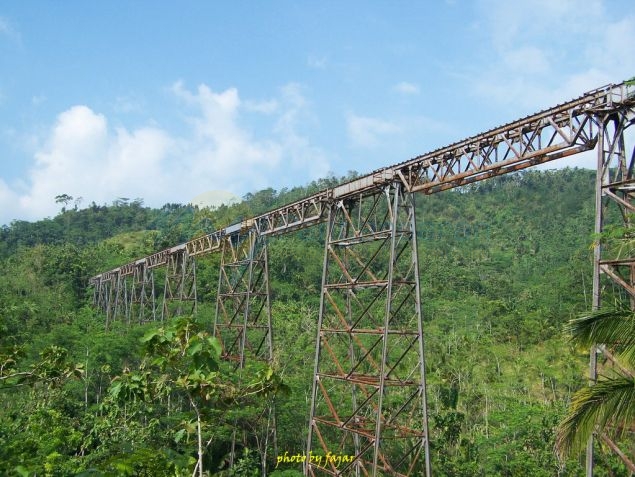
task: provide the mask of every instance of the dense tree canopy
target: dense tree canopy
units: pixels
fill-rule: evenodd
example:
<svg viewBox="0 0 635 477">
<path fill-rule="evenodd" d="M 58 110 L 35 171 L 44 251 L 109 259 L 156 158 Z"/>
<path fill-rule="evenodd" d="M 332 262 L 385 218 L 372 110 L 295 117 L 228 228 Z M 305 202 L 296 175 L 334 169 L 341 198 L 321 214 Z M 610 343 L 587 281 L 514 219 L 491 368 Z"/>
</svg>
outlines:
<svg viewBox="0 0 635 477">
<path fill-rule="evenodd" d="M 110 206 L 92 204 L 81 210 L 69 199 L 58 216 L 33 223 L 17 221 L 0 229 L 0 259 L 4 272 L 0 277 L 0 475 L 203 475 L 260 475 L 264 459 L 271 476 L 299 475 L 300 466 L 277 462 L 272 451 L 267 452 L 255 428 L 274 390 L 279 391 L 276 406 L 278 452 L 304 452 L 323 254 L 323 227 L 319 226 L 270 240 L 269 253 L 275 347 L 272 368 L 255 364 L 240 372 L 218 359 L 217 345 L 210 335 L 218 283 L 218 256 L 200 258 L 197 267 L 199 311 L 195 320 L 185 316 L 170 322 L 131 326 L 116 321 L 106 333 L 102 316 L 90 306 L 89 276 L 297 199 L 356 175 L 352 172 L 345 178 L 332 177 L 290 190 L 267 189 L 247 195 L 242 203 L 210 210 L 170 203 L 158 210 L 143 206 L 143 200 L 118 199 Z M 567 341 L 562 328 L 571 318 L 590 308 L 594 172 L 567 169 L 504 176 L 459 189 L 417 199 L 420 266 L 428 378 L 433 471 L 435 475 L 568 476 L 582 473 L 578 455 L 574 452 L 561 462 L 554 451 L 557 427 L 576 391 L 585 385 L 586 353 Z M 597 475 L 627 476 L 628 472 L 620 462 L 600 452 Z M 235 463 L 228 469 L 232 438 L 238 436 Z"/>
</svg>

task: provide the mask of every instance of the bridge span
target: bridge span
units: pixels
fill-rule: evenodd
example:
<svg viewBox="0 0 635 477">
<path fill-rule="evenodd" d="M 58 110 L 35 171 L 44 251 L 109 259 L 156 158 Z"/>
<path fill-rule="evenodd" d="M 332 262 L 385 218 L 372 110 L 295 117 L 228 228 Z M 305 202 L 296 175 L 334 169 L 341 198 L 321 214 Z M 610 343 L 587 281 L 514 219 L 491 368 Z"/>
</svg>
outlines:
<svg viewBox="0 0 635 477">
<path fill-rule="evenodd" d="M 306 462 L 305 475 L 431 476 L 423 329 L 414 194 L 433 194 L 590 150 L 597 152 L 595 233 L 602 233 L 611 208 L 619 210 L 623 227 L 633 227 L 635 150 L 633 146 L 635 115 L 635 86 L 631 81 L 597 88 L 567 102 L 400 163 L 383 168 L 289 204 L 91 277 L 94 304 L 105 312 L 107 324 L 123 316 L 128 322 L 159 320 L 196 310 L 196 258 L 210 253 L 222 254 L 213 332 L 222 343 L 223 357 L 242 369 L 246 359 L 272 360 L 273 347 L 267 249 L 267 238 L 326 222 L 322 281 L 306 454 L 354 455 L 352 462 L 324 467 Z M 635 301 L 635 256 L 613 256 L 598 242 L 594 247 L 593 308 L 600 308 L 605 283 L 614 283 Z M 153 271 L 160 267 L 165 270 L 162 294 L 157 294 Z M 593 475 L 593 442 L 587 449 L 587 476 Z M 597 379 L 596 349 L 591 351 L 590 379 Z M 624 453 L 616 452 L 632 470 L 635 466 Z M 610 437 L 604 434 L 600 438 L 617 449 Z M 611 362 L 610 349 L 599 348 Z"/>
</svg>

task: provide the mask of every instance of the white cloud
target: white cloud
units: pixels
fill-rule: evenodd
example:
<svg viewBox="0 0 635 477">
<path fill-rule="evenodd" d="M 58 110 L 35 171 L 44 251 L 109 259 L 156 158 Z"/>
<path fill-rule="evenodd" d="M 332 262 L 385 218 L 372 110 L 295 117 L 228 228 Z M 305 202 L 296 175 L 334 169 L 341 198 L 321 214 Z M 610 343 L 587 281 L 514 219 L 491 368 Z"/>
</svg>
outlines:
<svg viewBox="0 0 635 477">
<path fill-rule="evenodd" d="M 114 111 L 118 113 L 128 114 L 129 113 L 141 113 L 144 109 L 141 101 L 131 96 L 120 96 L 115 99 L 113 107 Z"/>
<path fill-rule="evenodd" d="M 21 43 L 21 38 L 19 33 L 13 26 L 7 18 L 0 16 L 0 37 L 3 36 L 16 43 Z"/>
<path fill-rule="evenodd" d="M 37 107 L 44 103 L 47 99 L 46 96 L 42 95 L 34 95 L 33 97 L 32 95 L 31 101 L 32 105 Z"/>
<path fill-rule="evenodd" d="M 319 56 L 310 55 L 307 60 L 307 63 L 310 68 L 322 70 L 327 68 L 327 58 L 324 56 L 317 57 Z"/>
<path fill-rule="evenodd" d="M 558 43 L 573 40 L 569 35 L 576 35 L 588 33 L 588 26 L 604 16 L 604 0 L 586 0 L 582 2 L 578 0 L 524 0 L 520 2 L 511 2 L 504 0 L 480 0 L 478 12 L 483 19 L 481 27 L 486 29 L 492 41 L 491 47 L 503 51 L 525 42 L 548 37 Z"/>
<path fill-rule="evenodd" d="M 271 114 L 277 111 L 279 106 L 277 101 L 272 99 L 273 100 L 259 101 L 245 101 L 244 106 L 246 110 L 266 114 Z"/>
<path fill-rule="evenodd" d="M 10 34 L 12 30 L 8 22 L 9 21 L 2 17 L 0 17 L 0 34 L 6 35 L 10 35 Z"/>
<path fill-rule="evenodd" d="M 529 0 L 521 2 L 509 2 L 505 0 L 482 0 L 479 11 L 484 19 L 478 25 L 486 40 L 482 50 L 487 56 L 487 69 L 481 63 L 466 71 L 466 77 L 476 95 L 499 104 L 524 109 L 518 113 L 531 112 L 577 96 L 586 91 L 611 82 L 618 82 L 631 76 L 635 70 L 635 57 L 630 50 L 635 42 L 635 14 L 618 13 L 602 0 L 590 0 L 583 5 L 577 0 Z"/>
<path fill-rule="evenodd" d="M 19 200 L 18 196 L 14 190 L 6 184 L 6 182 L 0 177 L 0 205 L 5 209 L 9 207 L 15 208 L 15 205 Z"/>
<path fill-rule="evenodd" d="M 420 91 L 419 87 L 415 84 L 407 82 L 401 82 L 393 87 L 396 92 L 407 95 L 419 95 Z"/>
<path fill-rule="evenodd" d="M 141 197 L 150 206 L 160 206 L 168 202 L 188 203 L 196 194 L 213 189 L 229 190 L 239 195 L 265 187 L 283 185 L 281 177 L 300 174 L 305 182 L 322 176 L 330 169 L 324 152 L 314 146 L 300 127 L 310 115 L 310 107 L 298 85 L 287 85 L 277 98 L 260 102 L 242 101 L 235 87 L 217 93 L 205 84 L 190 92 L 182 83 L 176 83 L 171 90 L 182 109 L 175 115 L 185 117 L 187 129 L 179 137 L 159 127 L 147 126 L 131 129 L 124 127 L 114 128 L 107 117 L 84 105 L 74 106 L 59 114 L 55 123 L 44 137 L 39 140 L 28 177 L 19 184 L 8 184 L 0 178 L 0 223 L 6 223 L 16 218 L 36 219 L 57 214 L 60 206 L 55 203 L 55 195 L 66 194 L 83 198 L 83 203 L 111 203 L 116 197 Z M 257 137 L 243 124 L 244 115 L 259 114 L 269 119 L 270 132 Z"/>
<path fill-rule="evenodd" d="M 354 146 L 366 148 L 371 148 L 378 145 L 382 136 L 393 135 L 402 131 L 397 125 L 391 122 L 376 118 L 360 116 L 353 114 L 349 114 L 347 118 L 347 127 L 350 139 Z"/>
<path fill-rule="evenodd" d="M 161 176 L 161 163 L 166 158 L 171 142 L 165 133 L 157 129 L 143 128 L 131 133 L 123 129 L 113 131 L 109 129 L 107 119 L 85 106 L 75 106 L 60 114 L 44 145 L 35 155 L 35 163 L 30 171 L 27 191 L 20 194 L 18 200 L 18 211 L 29 219 L 54 215 L 59 207 L 54 201 L 55 196 L 64 193 L 98 203 L 109 202 L 118 196 L 140 196 L 134 192 L 142 189 L 146 198 L 156 199 L 157 192 L 164 186 Z"/>
<path fill-rule="evenodd" d="M 514 71 L 525 71 L 526 74 L 538 74 L 548 72 L 551 68 L 549 60 L 546 53 L 542 50 L 533 46 L 528 46 L 503 52 L 502 57 L 503 62 L 506 67 Z"/>
<path fill-rule="evenodd" d="M 289 165 L 293 171 L 307 170 L 311 179 L 323 178 L 330 170 L 329 163 L 325 153 L 319 148 L 310 143 L 308 134 L 302 129 L 311 129 L 319 126 L 319 122 L 311 112 L 311 106 L 303 94 L 301 85 L 293 82 L 282 87 L 280 102 L 282 111 L 275 124 L 274 131 L 278 138 L 279 145 L 286 154 L 288 162 L 284 167 L 285 171 Z"/>
</svg>

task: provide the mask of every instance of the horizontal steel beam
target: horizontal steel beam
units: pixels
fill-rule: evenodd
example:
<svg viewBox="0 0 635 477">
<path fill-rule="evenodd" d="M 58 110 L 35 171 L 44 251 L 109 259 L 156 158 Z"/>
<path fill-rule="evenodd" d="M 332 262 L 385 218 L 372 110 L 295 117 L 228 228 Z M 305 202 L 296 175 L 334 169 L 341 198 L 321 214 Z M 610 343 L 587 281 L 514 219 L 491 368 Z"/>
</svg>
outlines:
<svg viewBox="0 0 635 477">
<path fill-rule="evenodd" d="M 401 182 L 407 191 L 431 194 L 558 159 L 595 148 L 598 128 L 593 115 L 612 109 L 635 104 L 633 87 L 622 83 L 617 85 L 608 85 L 586 93 L 578 98 L 398 164 L 380 169 L 361 177 L 225 228 L 162 251 L 91 278 L 91 286 L 116 274 L 129 275 L 142 261 L 149 269 L 168 264 L 170 255 L 186 250 L 189 256 L 197 256 L 221 251 L 222 240 L 254 228 L 259 236 L 284 234 L 321 223 L 326 220 L 327 205 L 333 201 L 353 199 L 362 192 L 381 189 L 395 182 Z"/>
</svg>

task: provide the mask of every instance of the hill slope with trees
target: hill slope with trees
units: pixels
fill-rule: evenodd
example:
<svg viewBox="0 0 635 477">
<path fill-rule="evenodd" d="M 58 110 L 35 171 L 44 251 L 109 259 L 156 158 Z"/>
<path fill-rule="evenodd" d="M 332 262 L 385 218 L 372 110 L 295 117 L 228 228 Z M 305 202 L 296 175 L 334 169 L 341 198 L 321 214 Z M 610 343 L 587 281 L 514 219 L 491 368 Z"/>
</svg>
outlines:
<svg viewBox="0 0 635 477">
<path fill-rule="evenodd" d="M 278 206 L 356 176 L 351 172 L 347 177 L 323 179 L 303 187 L 279 191 L 267 189 L 245 196 L 241 203 L 212 210 L 172 203 L 160 209 L 145 207 L 140 199 L 64 211 L 53 218 L 35 222 L 15 222 L 0 229 L 0 262 L 5 272 L 0 276 L 0 473 L 8 475 L 198 475 L 259 475 L 263 457 L 273 475 L 299 475 L 300 466 L 277 464 L 255 433 L 263 404 L 277 392 L 278 450 L 293 453 L 303 452 L 308 412 L 322 265 L 324 228 L 319 226 L 269 240 L 269 252 L 275 344 L 274 369 L 253 364 L 241 379 L 215 355 L 216 344 L 210 334 L 218 280 L 218 256 L 208 256 L 197 261 L 199 308 L 197 317 L 131 327 L 119 322 L 106 333 L 103 316 L 92 308 L 88 279 L 93 275 Z M 448 192 L 417 198 L 420 267 L 429 394 L 432 460 L 434 475 L 574 476 L 583 473 L 577 458 L 559 463 L 554 450 L 556 429 L 574 392 L 584 384 L 588 351 L 575 348 L 565 338 L 562 327 L 573 317 L 590 308 L 595 172 L 566 169 L 504 176 Z M 597 475 L 629 475 L 620 463 L 600 453 Z M 234 428 L 242 435 L 238 461 L 230 471 L 227 461 Z"/>
</svg>

